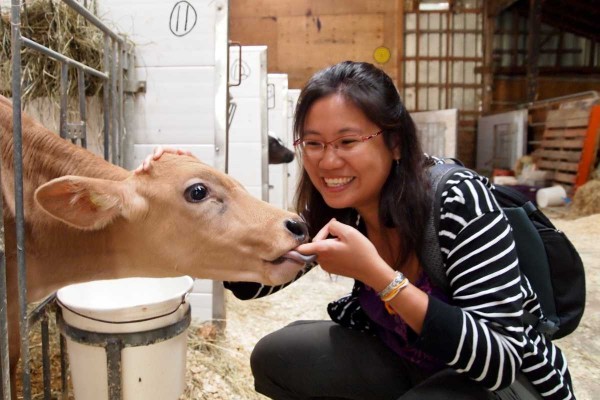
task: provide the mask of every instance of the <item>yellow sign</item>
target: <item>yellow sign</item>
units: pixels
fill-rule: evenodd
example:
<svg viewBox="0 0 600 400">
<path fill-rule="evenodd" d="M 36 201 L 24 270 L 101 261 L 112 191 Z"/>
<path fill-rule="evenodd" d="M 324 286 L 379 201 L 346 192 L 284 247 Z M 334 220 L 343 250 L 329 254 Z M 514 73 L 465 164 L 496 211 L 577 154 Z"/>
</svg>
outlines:
<svg viewBox="0 0 600 400">
<path fill-rule="evenodd" d="M 373 56 L 376 62 L 380 64 L 384 64 L 388 62 L 390 59 L 391 55 L 390 51 L 387 47 L 381 46 L 377 48 L 376 48 L 373 54 Z"/>
</svg>

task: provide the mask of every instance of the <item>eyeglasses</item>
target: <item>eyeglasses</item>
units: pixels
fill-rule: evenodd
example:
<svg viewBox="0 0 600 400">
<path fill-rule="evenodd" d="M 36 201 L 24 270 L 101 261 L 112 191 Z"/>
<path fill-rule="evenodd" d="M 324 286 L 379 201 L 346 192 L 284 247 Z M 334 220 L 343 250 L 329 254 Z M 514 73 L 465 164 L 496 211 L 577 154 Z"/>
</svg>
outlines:
<svg viewBox="0 0 600 400">
<path fill-rule="evenodd" d="M 343 136 L 329 142 L 311 139 L 298 139 L 293 143 L 294 147 L 299 148 L 303 153 L 305 155 L 310 158 L 318 158 L 323 156 L 328 145 L 330 145 L 335 149 L 338 156 L 348 155 L 360 148 L 362 143 L 374 138 L 383 133 L 383 131 L 378 132 L 368 136 L 350 135 Z"/>
</svg>

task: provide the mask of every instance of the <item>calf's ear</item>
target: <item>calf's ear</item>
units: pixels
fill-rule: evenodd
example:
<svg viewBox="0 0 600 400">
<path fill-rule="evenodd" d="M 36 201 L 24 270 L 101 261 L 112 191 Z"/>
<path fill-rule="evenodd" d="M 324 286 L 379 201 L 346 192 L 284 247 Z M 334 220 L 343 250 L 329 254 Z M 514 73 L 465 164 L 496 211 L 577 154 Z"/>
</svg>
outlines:
<svg viewBox="0 0 600 400">
<path fill-rule="evenodd" d="M 38 188 L 34 195 L 35 201 L 39 207 L 52 217 L 73 227 L 84 230 L 98 230 L 103 228 L 119 217 L 130 219 L 144 214 L 147 210 L 147 204 L 144 198 L 137 193 L 130 181 L 115 181 L 77 176 L 64 176 L 48 182 Z"/>
</svg>

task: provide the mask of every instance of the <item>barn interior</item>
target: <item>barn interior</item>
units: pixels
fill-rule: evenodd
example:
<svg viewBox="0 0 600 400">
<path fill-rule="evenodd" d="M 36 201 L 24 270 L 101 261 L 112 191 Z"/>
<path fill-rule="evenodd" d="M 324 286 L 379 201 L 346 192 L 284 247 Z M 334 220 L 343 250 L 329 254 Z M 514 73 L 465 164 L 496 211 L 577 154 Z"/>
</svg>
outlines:
<svg viewBox="0 0 600 400">
<path fill-rule="evenodd" d="M 231 39 L 246 44 L 264 44 L 268 46 L 268 70 L 274 72 L 286 72 L 289 77 L 289 87 L 300 88 L 313 73 L 324 66 L 346 59 L 356 59 L 376 63 L 394 79 L 410 113 L 457 109 L 455 153 L 444 156 L 457 157 L 470 167 L 491 175 L 494 169 L 514 170 L 516 160 L 537 150 L 546 153 L 558 147 L 548 147 L 544 135 L 549 117 L 567 120 L 577 117 L 578 109 L 590 114 L 599 85 L 599 74 L 597 5 L 592 1 L 447 1 L 362 1 L 336 2 L 232 0 L 230 16 Z M 519 139 L 511 138 L 511 121 L 493 123 L 489 126 L 496 134 L 478 132 L 480 117 L 517 110 L 526 110 L 526 123 L 519 127 Z M 580 161 L 578 155 L 569 154 L 570 160 L 543 155 L 540 167 L 557 173 L 556 181 L 573 187 L 573 176 L 580 167 L 568 164 Z M 597 148 L 589 150 L 593 158 L 580 168 L 591 170 L 595 167 Z M 511 154 L 518 139 L 526 142 L 517 155 Z M 423 131 L 435 136 L 435 124 L 423 126 Z M 587 130 L 589 122 L 576 126 L 569 122 L 569 127 Z M 560 124 L 553 123 L 552 129 L 561 129 Z M 554 111 L 569 107 L 574 111 Z M 434 145 L 434 154 L 442 153 Z M 569 170 L 557 169 L 557 163 Z"/>
<path fill-rule="evenodd" d="M 600 324 L 600 291 L 595 288 L 600 272 L 600 256 L 596 242 L 600 232 L 600 8 L 595 0 L 200 0 L 149 2 L 142 0 L 86 0 L 76 1 L 117 32 L 124 44 L 106 57 L 106 35 L 70 12 L 61 0 L 28 0 L 21 3 L 22 34 L 112 76 L 106 59 L 114 57 L 123 76 L 112 83 L 122 97 L 121 110 L 111 109 L 110 126 L 124 135 L 122 139 L 106 138 L 104 90 L 94 77 L 85 78 L 87 116 L 82 116 L 79 104 L 76 67 L 69 71 L 68 100 L 61 100 L 61 64 L 41 61 L 40 57 L 23 48 L 23 109 L 69 139 L 81 138 L 81 126 L 88 126 L 88 149 L 131 170 L 158 144 L 182 148 L 238 179 L 254 196 L 291 210 L 299 171 L 296 163 L 268 165 L 268 135 L 274 133 L 281 145 L 293 150 L 291 127 L 297 95 L 307 81 L 317 70 L 344 60 L 371 62 L 391 76 L 416 125 L 426 153 L 456 159 L 500 185 L 512 185 L 542 208 L 559 229 L 567 233 L 583 259 L 588 283 L 586 313 L 577 331 L 558 342 L 568 356 L 578 399 L 593 400 L 600 391 L 600 345 L 595 337 Z M 254 391 L 248 359 L 253 347 L 261 337 L 296 319 L 328 319 L 326 303 L 350 291 L 352 281 L 316 270 L 284 291 L 250 303 L 238 301 L 217 282 L 197 280 L 192 297 L 193 310 L 200 310 L 188 334 L 187 389 L 180 399 L 243 400 L 265 399 Z M 11 0 L 0 0 L 0 94 L 11 97 Z M 32 332 L 33 394 L 45 392 L 39 352 L 40 332 Z M 249 76 L 242 66 L 242 56 L 254 72 L 256 92 L 242 82 Z M 52 377 L 60 376 L 60 356 L 53 350 Z M 62 390 L 60 380 L 53 378 L 51 392 L 57 399 Z M 197 16 L 193 25 L 177 15 L 184 12 Z M 53 348 L 60 346 L 53 326 Z M 61 113 L 61 102 L 69 109 Z"/>
</svg>

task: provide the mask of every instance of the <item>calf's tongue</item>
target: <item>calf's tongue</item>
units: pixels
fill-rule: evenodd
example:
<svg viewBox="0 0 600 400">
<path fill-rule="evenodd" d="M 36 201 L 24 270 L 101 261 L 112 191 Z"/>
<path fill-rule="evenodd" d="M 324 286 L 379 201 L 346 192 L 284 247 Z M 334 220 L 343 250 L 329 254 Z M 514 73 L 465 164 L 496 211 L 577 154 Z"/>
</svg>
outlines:
<svg viewBox="0 0 600 400">
<path fill-rule="evenodd" d="M 306 255 L 302 254 L 295 250 L 291 250 L 282 256 L 282 258 L 286 258 L 303 264 L 309 263 L 315 261 L 317 257 L 316 255 Z"/>
</svg>

